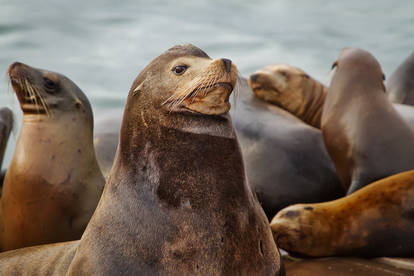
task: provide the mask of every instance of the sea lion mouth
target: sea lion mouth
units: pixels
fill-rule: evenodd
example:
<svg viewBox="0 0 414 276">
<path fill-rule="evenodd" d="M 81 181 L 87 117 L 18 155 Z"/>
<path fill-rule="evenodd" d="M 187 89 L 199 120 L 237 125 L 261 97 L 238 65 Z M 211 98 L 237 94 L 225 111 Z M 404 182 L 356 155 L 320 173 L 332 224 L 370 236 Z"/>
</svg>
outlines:
<svg viewBox="0 0 414 276">
<path fill-rule="evenodd" d="M 30 80 L 26 78 L 20 78 L 13 76 L 10 72 L 10 80 L 13 88 L 19 101 L 21 108 L 24 114 L 49 114 L 48 106 L 43 98 L 37 88 L 32 85 Z"/>
<path fill-rule="evenodd" d="M 233 86 L 231 83 L 225 82 L 219 82 L 210 85 L 196 88 L 189 94 L 188 98 L 195 98 L 199 92 L 203 92 L 204 95 L 207 95 L 210 91 L 214 90 L 219 87 L 223 87 L 224 88 L 230 92 L 227 99 L 227 102 L 230 95 L 230 94 L 233 90 Z"/>
<path fill-rule="evenodd" d="M 166 101 L 162 104 L 167 104 L 170 108 L 170 112 L 179 112 L 183 111 L 188 112 L 195 114 L 210 115 L 219 115 L 224 114 L 228 112 L 231 106 L 229 100 L 231 94 L 234 88 L 233 84 L 230 82 L 218 82 L 203 86 L 199 86 L 193 89 L 190 93 L 186 93 L 182 98 L 171 97 Z"/>
<path fill-rule="evenodd" d="M 230 110 L 231 104 L 230 106 L 229 99 L 231 94 L 233 90 L 233 84 L 226 82 L 220 82 L 210 85 L 194 89 L 191 95 L 179 106 L 187 110 L 206 115 L 221 115 L 226 113 Z"/>
</svg>

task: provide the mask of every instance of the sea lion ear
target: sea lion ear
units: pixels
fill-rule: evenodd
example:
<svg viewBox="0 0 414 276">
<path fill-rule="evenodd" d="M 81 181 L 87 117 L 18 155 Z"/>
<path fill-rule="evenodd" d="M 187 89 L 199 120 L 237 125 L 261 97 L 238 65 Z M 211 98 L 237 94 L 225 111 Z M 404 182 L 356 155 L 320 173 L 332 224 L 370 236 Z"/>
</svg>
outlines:
<svg viewBox="0 0 414 276">
<path fill-rule="evenodd" d="M 337 61 L 335 61 L 332 66 L 331 69 L 332 70 L 338 65 Z"/>
<path fill-rule="evenodd" d="M 137 85 L 135 89 L 132 92 L 132 96 L 136 96 L 135 95 L 142 92 L 143 90 L 144 92 L 145 86 L 145 79 L 144 81 Z"/>
<path fill-rule="evenodd" d="M 387 80 L 386 79 L 385 74 L 382 74 L 383 81 Z"/>
<path fill-rule="evenodd" d="M 305 73 L 304 73 L 303 76 L 308 79 L 311 77 L 307 74 Z"/>
</svg>

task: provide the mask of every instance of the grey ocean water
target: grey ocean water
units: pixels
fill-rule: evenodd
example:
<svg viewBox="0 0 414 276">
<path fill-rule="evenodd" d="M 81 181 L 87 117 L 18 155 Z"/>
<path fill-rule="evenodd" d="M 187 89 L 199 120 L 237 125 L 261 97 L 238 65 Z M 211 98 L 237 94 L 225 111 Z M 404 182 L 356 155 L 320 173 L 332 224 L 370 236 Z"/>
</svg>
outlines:
<svg viewBox="0 0 414 276">
<path fill-rule="evenodd" d="M 0 0 L 0 71 L 3 76 L 0 80 L 0 106 L 12 107 L 16 116 L 17 126 L 9 143 L 4 167 L 10 162 L 22 115 L 7 79 L 7 68 L 13 61 L 20 61 L 33 66 L 59 72 L 68 76 L 86 93 L 91 102 L 96 116 L 101 116 L 113 108 L 121 108 L 124 104 L 130 85 L 137 74 L 150 61 L 162 52 L 175 44 L 192 43 L 203 49 L 213 58 L 224 57 L 232 59 L 244 77 L 269 63 L 288 63 L 302 68 L 311 75 L 326 83 L 331 65 L 341 48 L 349 46 L 364 48 L 374 54 L 382 65 L 384 72 L 389 75 L 400 62 L 414 50 L 414 1 L 389 1 L 385 0 L 369 1 L 351 0 L 345 1 L 311 0 L 230 0 L 226 1 L 210 0 L 196 1 L 192 0 L 174 1 L 108 1 L 88 0 L 54 1 Z"/>
</svg>

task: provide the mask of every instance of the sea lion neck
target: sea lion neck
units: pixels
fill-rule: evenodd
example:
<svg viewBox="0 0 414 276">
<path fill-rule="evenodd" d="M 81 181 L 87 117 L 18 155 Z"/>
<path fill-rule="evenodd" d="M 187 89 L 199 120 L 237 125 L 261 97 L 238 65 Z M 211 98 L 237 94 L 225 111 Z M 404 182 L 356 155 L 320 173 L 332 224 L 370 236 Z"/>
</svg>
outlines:
<svg viewBox="0 0 414 276">
<path fill-rule="evenodd" d="M 212 151 L 227 152 L 230 150 L 226 147 L 238 148 L 238 144 L 229 114 L 218 116 L 209 116 L 198 114 L 194 114 L 170 113 L 158 110 L 150 112 L 152 115 L 145 112 L 139 112 L 139 120 L 124 120 L 120 135 L 120 141 L 116 158 L 115 163 L 122 168 L 122 173 L 128 172 L 136 174 L 138 170 L 142 172 L 137 174 L 146 174 L 148 169 L 147 165 L 154 161 L 164 163 L 173 162 L 182 163 L 189 159 L 190 156 L 199 154 L 205 150 L 207 141 L 228 141 L 222 144 L 215 144 L 215 146 L 223 149 Z M 156 168 L 157 172 L 163 170 Z"/>
<path fill-rule="evenodd" d="M 327 87 L 318 81 L 317 80 L 305 78 L 306 84 L 304 88 L 303 95 L 304 99 L 302 107 L 303 113 L 300 115 L 296 115 L 301 118 L 304 122 L 317 128 L 320 128 L 321 118 L 323 107 L 325 100 L 327 92 Z"/>
</svg>

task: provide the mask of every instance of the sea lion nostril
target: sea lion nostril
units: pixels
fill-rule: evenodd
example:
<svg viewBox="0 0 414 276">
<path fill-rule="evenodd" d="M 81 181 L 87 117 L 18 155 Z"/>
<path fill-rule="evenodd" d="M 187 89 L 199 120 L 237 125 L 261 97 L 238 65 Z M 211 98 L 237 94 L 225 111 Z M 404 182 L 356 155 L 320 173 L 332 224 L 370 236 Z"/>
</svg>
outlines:
<svg viewBox="0 0 414 276">
<path fill-rule="evenodd" d="M 15 62 L 13 63 L 9 66 L 8 74 L 9 73 L 10 75 L 12 71 L 16 66 L 20 66 L 23 65 L 23 64 L 19 62 Z"/>
<path fill-rule="evenodd" d="M 226 72 L 229 73 L 231 68 L 231 65 L 232 61 L 228 59 L 224 58 L 220 59 L 222 60 L 225 66 Z"/>
</svg>

